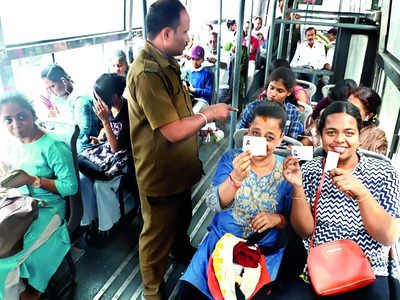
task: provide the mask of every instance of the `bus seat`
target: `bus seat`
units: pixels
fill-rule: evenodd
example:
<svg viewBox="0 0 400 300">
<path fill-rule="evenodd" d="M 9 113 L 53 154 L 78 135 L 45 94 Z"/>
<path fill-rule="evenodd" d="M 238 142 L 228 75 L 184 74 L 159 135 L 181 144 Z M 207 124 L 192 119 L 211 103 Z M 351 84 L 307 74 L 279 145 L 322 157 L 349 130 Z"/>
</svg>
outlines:
<svg viewBox="0 0 400 300">
<path fill-rule="evenodd" d="M 390 159 L 382 154 L 367 150 L 360 148 L 358 148 L 358 151 L 367 157 L 374 158 L 386 161 L 390 163 L 391 163 Z M 324 151 L 322 146 L 315 148 L 314 151 L 313 156 L 315 157 L 324 155 Z"/>
<path fill-rule="evenodd" d="M 46 120 L 41 122 L 41 125 L 48 131 L 54 133 L 57 137 L 68 145 L 72 153 L 74 164 L 75 169 L 78 182 L 78 190 L 77 194 L 68 197 L 67 206 L 67 214 L 66 218 L 68 221 L 68 228 L 71 238 L 73 237 L 74 233 L 78 228 L 83 214 L 83 210 L 80 185 L 78 164 L 77 159 L 77 149 L 76 145 L 80 130 L 79 126 L 69 123 L 56 120 Z"/>
<path fill-rule="evenodd" d="M 311 118 L 313 111 L 312 107 L 309 105 L 302 102 L 298 102 L 298 106 L 299 105 L 305 109 L 302 111 L 301 112 L 301 121 L 303 126 L 303 130 L 307 129 L 310 126 L 311 122 Z"/>
<path fill-rule="evenodd" d="M 309 96 L 309 99 L 312 99 L 313 95 L 316 93 L 317 89 L 316 85 L 313 83 L 308 81 L 302 80 L 298 80 L 297 78 L 297 83 L 306 89 Z"/>
<path fill-rule="evenodd" d="M 321 90 L 322 94 L 323 94 L 323 98 L 327 97 L 329 93 L 330 88 L 334 87 L 336 85 L 332 84 L 328 84 L 328 85 L 323 86 Z"/>
</svg>

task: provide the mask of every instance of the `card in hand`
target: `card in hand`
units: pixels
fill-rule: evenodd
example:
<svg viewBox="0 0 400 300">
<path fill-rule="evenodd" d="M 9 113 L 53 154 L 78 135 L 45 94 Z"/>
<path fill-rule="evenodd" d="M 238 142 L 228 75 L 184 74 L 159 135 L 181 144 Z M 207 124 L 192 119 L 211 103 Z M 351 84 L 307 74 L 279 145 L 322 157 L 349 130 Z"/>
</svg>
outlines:
<svg viewBox="0 0 400 300">
<path fill-rule="evenodd" d="M 266 156 L 267 154 L 267 142 L 265 138 L 264 137 L 244 136 L 243 141 L 243 148 L 242 146 L 243 151 L 250 151 L 252 156 Z"/>
<path fill-rule="evenodd" d="M 326 158 L 324 172 L 328 172 L 336 168 L 338 163 L 339 157 L 339 153 L 331 151 L 330 152 L 329 150 Z"/>
<path fill-rule="evenodd" d="M 291 156 L 294 158 L 301 160 L 306 160 L 304 161 L 312 160 L 313 158 L 313 147 L 311 146 L 292 146 L 291 151 Z"/>
</svg>

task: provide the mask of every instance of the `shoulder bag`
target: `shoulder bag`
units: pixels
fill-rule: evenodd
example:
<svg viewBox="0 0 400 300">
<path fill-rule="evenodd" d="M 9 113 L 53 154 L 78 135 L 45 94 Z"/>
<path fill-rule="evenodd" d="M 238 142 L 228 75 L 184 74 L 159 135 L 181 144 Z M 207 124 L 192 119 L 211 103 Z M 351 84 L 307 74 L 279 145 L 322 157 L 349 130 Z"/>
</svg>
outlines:
<svg viewBox="0 0 400 300">
<path fill-rule="evenodd" d="M 309 247 L 309 252 L 307 260 L 308 273 L 313 287 L 317 295 L 326 296 L 339 294 L 348 292 L 368 285 L 375 281 L 375 276 L 370 263 L 364 252 L 357 243 L 349 239 L 343 239 L 325 243 L 318 245 L 313 248 L 317 222 L 317 205 L 325 177 L 325 170 L 323 173 L 317 192 L 313 208 L 314 216 L 314 228 Z"/>
</svg>

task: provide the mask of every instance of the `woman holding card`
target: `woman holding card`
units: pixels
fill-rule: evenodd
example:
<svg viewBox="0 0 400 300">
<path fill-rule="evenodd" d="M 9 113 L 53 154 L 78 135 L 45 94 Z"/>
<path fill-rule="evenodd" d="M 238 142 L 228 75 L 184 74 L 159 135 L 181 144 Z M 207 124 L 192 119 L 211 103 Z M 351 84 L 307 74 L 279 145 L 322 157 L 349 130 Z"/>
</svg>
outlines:
<svg viewBox="0 0 400 300">
<path fill-rule="evenodd" d="M 251 139 L 245 139 L 244 146 L 249 140 L 248 150 L 235 149 L 224 154 L 219 162 L 212 184 L 206 193 L 208 206 L 217 212 L 209 228 L 210 232 L 195 254 L 191 263 L 182 278 L 180 295 L 182 299 L 212 299 L 216 297 L 210 282 L 210 266 L 209 261 L 218 241 L 228 232 L 238 238 L 247 239 L 257 243 L 262 248 L 269 249 L 263 267 L 268 275 L 268 279 L 254 289 L 251 294 L 256 297 L 262 293 L 266 297 L 266 291 L 261 288 L 267 283 L 275 280 L 282 258 L 286 242 L 279 238 L 281 229 L 285 227 L 290 212 L 292 187 L 282 176 L 283 164 L 283 158 L 273 154 L 275 148 L 281 144 L 284 136 L 283 131 L 286 119 L 286 114 L 281 104 L 274 102 L 267 102 L 259 105 L 255 110 L 248 134 Z M 264 154 L 254 143 L 260 143 L 256 140 L 263 140 Z M 245 285 L 252 282 L 243 280 L 240 289 L 245 290 Z M 252 155 L 252 151 L 258 151 L 258 156 Z M 219 281 L 219 286 L 226 282 Z M 232 256 L 232 252 L 226 254 Z M 225 299 L 232 299 L 227 296 Z"/>
<path fill-rule="evenodd" d="M 323 148 L 328 154 L 326 158 L 318 157 L 304 164 L 300 169 L 298 160 L 289 157 L 285 159 L 283 173 L 286 180 L 291 184 L 293 189 L 292 208 L 290 218 L 292 226 L 304 240 L 304 244 L 307 250 L 314 227 L 313 207 L 320 182 L 322 187 L 317 206 L 317 219 L 314 246 L 341 239 L 349 239 L 355 241 L 361 248 L 369 260 L 376 278 L 373 283 L 365 287 L 337 296 L 333 296 L 332 299 L 381 299 L 389 299 L 388 274 L 388 260 L 390 248 L 398 238 L 399 232 L 397 221 L 400 216 L 400 177 L 391 164 L 385 161 L 366 157 L 357 151 L 360 144 L 360 132 L 362 121 L 359 110 L 352 103 L 339 101 L 329 105 L 322 114 L 318 129 L 321 135 Z M 284 288 L 277 294 L 277 299 L 319 299 L 310 283 L 305 283 L 300 277 L 284 283 Z M 335 154 L 338 159 L 334 162 L 334 157 L 331 153 Z M 322 176 L 325 171 L 327 176 Z"/>
</svg>

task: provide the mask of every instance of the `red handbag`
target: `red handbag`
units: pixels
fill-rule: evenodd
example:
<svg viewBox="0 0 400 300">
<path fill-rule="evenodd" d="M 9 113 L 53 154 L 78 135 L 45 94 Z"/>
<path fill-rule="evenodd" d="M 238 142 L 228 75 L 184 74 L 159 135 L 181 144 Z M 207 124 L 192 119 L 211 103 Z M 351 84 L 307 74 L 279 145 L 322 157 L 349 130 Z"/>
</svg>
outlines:
<svg viewBox="0 0 400 300">
<path fill-rule="evenodd" d="M 307 260 L 308 273 L 313 287 L 317 295 L 323 296 L 334 295 L 348 292 L 368 285 L 375 281 L 375 276 L 370 263 L 364 252 L 356 242 L 348 239 L 337 240 L 319 245 L 313 248 L 317 221 L 317 204 L 325 177 L 324 171 L 318 188 L 314 204 L 314 228 L 309 247 L 310 249 Z"/>
</svg>

